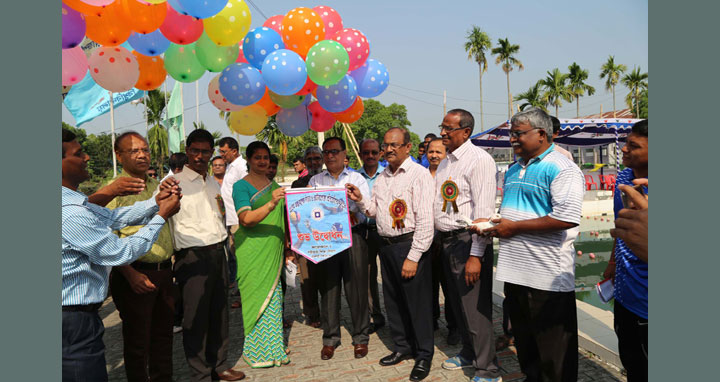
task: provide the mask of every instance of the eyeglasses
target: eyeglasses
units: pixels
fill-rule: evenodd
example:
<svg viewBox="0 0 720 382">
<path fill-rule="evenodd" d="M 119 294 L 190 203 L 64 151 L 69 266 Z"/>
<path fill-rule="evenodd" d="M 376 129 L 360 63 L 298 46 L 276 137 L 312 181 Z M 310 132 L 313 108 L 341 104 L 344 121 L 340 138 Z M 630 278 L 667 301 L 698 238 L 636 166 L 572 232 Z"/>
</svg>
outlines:
<svg viewBox="0 0 720 382">
<path fill-rule="evenodd" d="M 202 154 L 202 156 L 211 156 L 213 152 L 213 150 L 204 150 L 192 148 L 188 148 L 187 151 L 187 153 L 191 155 L 196 156 L 199 154 Z"/>
<path fill-rule="evenodd" d="M 157 173 L 148 173 L 147 175 L 150 177 L 155 178 L 157 178 Z"/>
<path fill-rule="evenodd" d="M 378 155 L 379 153 L 379 151 L 375 150 L 366 150 L 361 152 L 362 155 Z"/>
<path fill-rule="evenodd" d="M 440 130 L 441 133 L 444 130 L 449 133 L 450 132 L 460 130 L 468 128 L 466 127 L 462 127 L 452 128 L 448 126 L 440 125 L 438 127 Z"/>
<path fill-rule="evenodd" d="M 381 149 L 384 151 L 391 147 L 394 149 L 397 149 L 405 145 L 407 145 L 407 143 L 392 143 L 388 144 L 384 143 L 381 145 Z"/>
<path fill-rule="evenodd" d="M 141 152 L 147 155 L 151 154 L 150 153 L 150 150 L 147 148 L 143 148 L 145 149 L 139 149 L 125 150 L 121 152 L 124 152 L 132 154 L 130 155 L 132 156 L 136 156 L 140 154 Z"/>
<path fill-rule="evenodd" d="M 331 150 L 322 150 L 323 155 L 328 155 L 333 154 L 331 155 L 336 155 L 344 150 L 333 149 Z"/>
<path fill-rule="evenodd" d="M 542 130 L 538 128 L 532 128 L 527 130 L 521 131 L 510 131 L 509 133 L 509 137 L 512 138 L 516 138 L 516 139 L 525 134 L 531 131 L 536 130 Z"/>
<path fill-rule="evenodd" d="M 223 150 L 225 149 L 219 149 L 218 151 L 221 156 L 223 156 L 231 152 L 234 149 Z"/>
<path fill-rule="evenodd" d="M 318 156 L 316 157 L 308 157 L 307 156 L 306 161 L 318 161 L 316 162 L 322 161 L 322 157 Z"/>
</svg>

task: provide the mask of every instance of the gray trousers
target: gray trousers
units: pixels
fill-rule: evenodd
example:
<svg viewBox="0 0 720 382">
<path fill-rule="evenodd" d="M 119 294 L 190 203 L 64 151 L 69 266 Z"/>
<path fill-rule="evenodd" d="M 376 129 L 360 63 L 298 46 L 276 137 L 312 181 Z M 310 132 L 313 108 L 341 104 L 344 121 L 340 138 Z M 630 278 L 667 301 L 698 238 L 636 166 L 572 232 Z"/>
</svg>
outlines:
<svg viewBox="0 0 720 382">
<path fill-rule="evenodd" d="M 369 340 L 368 287 L 368 265 L 367 246 L 365 240 L 365 227 L 352 227 L 352 244 L 351 248 L 317 264 L 317 268 L 319 276 L 319 287 L 321 294 L 321 317 L 323 332 L 323 346 L 340 346 L 340 305 L 341 291 L 344 285 L 346 299 L 350 309 L 352 324 L 352 344 L 367 344 Z"/>
<path fill-rule="evenodd" d="M 378 233 L 376 228 L 370 229 L 367 230 L 367 239 L 369 270 L 369 312 L 373 323 L 377 325 L 381 325 L 385 323 L 385 318 L 381 310 L 381 304 L 377 279 L 378 273 L 378 266 L 377 259 L 381 246 L 383 245 L 382 240 Z"/>
<path fill-rule="evenodd" d="M 448 236 L 441 233 L 443 264 L 449 289 L 447 297 L 451 299 L 456 323 L 461 335 L 463 346 L 459 354 L 465 358 L 473 360 L 476 376 L 488 378 L 495 378 L 499 376 L 498 363 L 495 350 L 492 316 L 492 285 L 493 249 L 492 244 L 487 245 L 481 261 L 481 271 L 480 278 L 474 285 L 468 286 L 465 280 L 465 265 L 469 257 L 472 243 L 470 232 L 465 231 L 457 234 Z"/>
</svg>

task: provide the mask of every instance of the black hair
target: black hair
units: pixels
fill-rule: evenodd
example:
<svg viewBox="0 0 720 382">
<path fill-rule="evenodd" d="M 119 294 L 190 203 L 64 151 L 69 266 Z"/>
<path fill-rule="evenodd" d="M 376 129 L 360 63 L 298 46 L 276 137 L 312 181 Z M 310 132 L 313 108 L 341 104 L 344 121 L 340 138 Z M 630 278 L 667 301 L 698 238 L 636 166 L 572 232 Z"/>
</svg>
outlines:
<svg viewBox="0 0 720 382">
<path fill-rule="evenodd" d="M 265 142 L 259 141 L 254 141 L 249 144 L 246 149 L 246 159 L 249 161 L 255 153 L 257 151 L 261 149 L 263 149 L 270 153 L 270 150 L 268 146 Z"/>
<path fill-rule="evenodd" d="M 402 132 L 403 134 L 403 143 L 404 145 L 409 143 L 411 142 L 411 138 L 410 134 L 408 130 L 400 127 L 391 127 L 391 128 L 387 130 L 386 134 L 391 131 L 394 130 L 398 130 Z"/>
<path fill-rule="evenodd" d="M 647 138 L 648 136 L 648 119 L 645 119 L 635 123 L 632 127 L 632 134 L 639 135 Z"/>
<path fill-rule="evenodd" d="M 181 152 L 179 152 L 171 155 L 169 159 L 169 167 L 173 170 L 178 169 L 176 168 L 181 168 L 186 164 L 188 163 L 188 158 L 186 154 Z"/>
<path fill-rule="evenodd" d="M 297 157 L 292 160 L 292 163 L 299 162 L 303 163 L 304 165 L 304 159 L 301 157 Z"/>
<path fill-rule="evenodd" d="M 438 137 L 433 133 L 429 133 L 423 138 L 425 139 L 430 138 L 434 139 Z"/>
<path fill-rule="evenodd" d="M 279 159 L 278 158 L 275 154 L 271 154 L 269 159 L 270 163 L 274 163 L 276 166 L 279 163 Z"/>
<path fill-rule="evenodd" d="M 115 138 L 114 149 L 114 151 L 118 152 L 120 151 L 120 147 L 121 141 L 130 136 L 136 136 L 147 142 L 145 138 L 142 135 L 135 131 L 128 131 L 126 132 L 121 134 Z"/>
<path fill-rule="evenodd" d="M 234 138 L 230 137 L 225 137 L 221 139 L 220 139 L 218 143 L 218 147 L 222 147 L 226 145 L 231 149 L 234 149 L 239 151 L 239 147 L 238 143 Z"/>
<path fill-rule="evenodd" d="M 220 159 L 224 159 L 220 156 L 217 156 L 213 157 L 210 161 L 211 165 L 215 160 Z"/>
<path fill-rule="evenodd" d="M 364 144 L 368 143 L 369 142 L 373 142 L 377 144 L 379 149 L 380 145 L 380 144 L 376 139 L 370 138 L 365 138 L 360 142 L 359 149 L 362 150 Z"/>
<path fill-rule="evenodd" d="M 325 139 L 322 144 L 323 147 L 328 143 L 334 140 L 337 140 L 339 143 L 341 147 L 341 150 L 346 150 L 346 146 L 345 142 L 342 138 L 338 137 L 329 137 Z"/>
<path fill-rule="evenodd" d="M 66 143 L 74 141 L 76 139 L 76 135 L 72 132 L 71 131 L 64 128 L 62 128 L 62 143 Z M 65 155 L 65 148 L 66 147 L 62 146 L 62 156 L 64 159 Z"/>
<path fill-rule="evenodd" d="M 188 136 L 186 140 L 186 147 L 190 147 L 193 143 L 198 142 L 205 142 L 209 143 L 210 147 L 214 147 L 214 139 L 211 133 L 204 129 L 196 129 L 191 132 Z"/>
<path fill-rule="evenodd" d="M 561 125 L 560 120 L 557 118 L 553 116 L 548 116 L 551 118 L 552 122 L 553 130 L 553 134 L 554 134 L 560 131 Z"/>
<path fill-rule="evenodd" d="M 469 128 L 471 135 L 474 129 L 474 118 L 471 113 L 466 110 L 457 108 L 459 109 L 454 109 L 450 110 L 447 114 L 454 114 L 459 115 L 460 119 L 459 122 L 459 126 L 463 128 Z"/>
</svg>

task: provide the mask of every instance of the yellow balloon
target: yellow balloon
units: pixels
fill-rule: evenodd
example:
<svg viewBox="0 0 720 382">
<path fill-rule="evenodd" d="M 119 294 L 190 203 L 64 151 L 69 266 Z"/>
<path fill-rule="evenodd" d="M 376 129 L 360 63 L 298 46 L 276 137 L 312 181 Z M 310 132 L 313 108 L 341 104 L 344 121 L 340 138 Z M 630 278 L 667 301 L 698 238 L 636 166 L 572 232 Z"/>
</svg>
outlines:
<svg viewBox="0 0 720 382">
<path fill-rule="evenodd" d="M 251 136 L 260 132 L 267 125 L 267 117 L 265 109 L 259 105 L 250 105 L 238 111 L 231 112 L 230 117 L 230 128 L 237 133 L 242 135 Z"/>
<path fill-rule="evenodd" d="M 251 13 L 247 4 L 242 0 L 229 0 L 225 8 L 213 17 L 203 19 L 204 29 L 210 39 L 216 44 L 220 46 L 231 46 L 236 44 L 242 40 L 248 32 L 251 24 Z"/>
</svg>

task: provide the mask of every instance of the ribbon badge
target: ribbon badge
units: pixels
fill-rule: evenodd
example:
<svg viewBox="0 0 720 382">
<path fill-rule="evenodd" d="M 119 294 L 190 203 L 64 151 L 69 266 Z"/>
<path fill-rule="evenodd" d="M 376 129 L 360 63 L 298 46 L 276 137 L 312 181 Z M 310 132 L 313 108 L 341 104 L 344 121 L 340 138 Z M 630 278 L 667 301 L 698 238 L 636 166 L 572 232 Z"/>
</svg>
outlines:
<svg viewBox="0 0 720 382">
<path fill-rule="evenodd" d="M 393 218 L 393 223 L 392 228 L 400 229 L 405 227 L 403 220 L 407 213 L 408 209 L 407 205 L 405 201 L 401 199 L 396 199 L 390 204 L 389 209 L 390 213 Z"/>
<path fill-rule="evenodd" d="M 224 202 L 222 196 L 219 194 L 217 194 L 215 198 L 218 205 L 219 210 L 224 218 L 225 218 L 226 212 Z"/>
<path fill-rule="evenodd" d="M 456 203 L 456 200 L 458 196 L 458 187 L 456 183 L 449 179 L 443 183 L 441 187 L 441 194 L 444 200 L 442 210 L 444 212 L 446 211 L 448 202 L 452 202 L 452 205 L 455 213 L 459 212 L 459 209 Z"/>
</svg>

